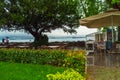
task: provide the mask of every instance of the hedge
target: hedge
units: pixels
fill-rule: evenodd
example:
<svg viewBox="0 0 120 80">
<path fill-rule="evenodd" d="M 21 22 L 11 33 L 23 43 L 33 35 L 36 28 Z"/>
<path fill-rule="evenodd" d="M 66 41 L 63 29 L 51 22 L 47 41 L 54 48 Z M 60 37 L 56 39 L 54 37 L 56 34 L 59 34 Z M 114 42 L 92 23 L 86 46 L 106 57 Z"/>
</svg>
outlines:
<svg viewBox="0 0 120 80">
<path fill-rule="evenodd" d="M 60 66 L 72 68 L 77 71 L 81 74 L 84 75 L 85 69 L 85 64 L 86 60 L 85 55 L 86 52 L 83 50 L 76 51 L 68 50 L 42 50 L 26 49 L 7 49 L 3 48 L 5 49 L 0 49 L 0 61 L 8 62 L 23 63 L 39 64 L 48 64 L 56 66 Z"/>
</svg>

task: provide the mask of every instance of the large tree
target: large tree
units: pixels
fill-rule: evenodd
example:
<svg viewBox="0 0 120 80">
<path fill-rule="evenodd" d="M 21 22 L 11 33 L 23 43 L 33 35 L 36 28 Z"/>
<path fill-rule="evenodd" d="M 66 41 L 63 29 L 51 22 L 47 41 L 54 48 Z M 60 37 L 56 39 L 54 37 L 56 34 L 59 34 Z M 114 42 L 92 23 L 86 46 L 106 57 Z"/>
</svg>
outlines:
<svg viewBox="0 0 120 80">
<path fill-rule="evenodd" d="M 81 18 L 91 16 L 97 14 L 98 14 L 107 10 L 111 8 L 119 9 L 120 11 L 120 0 L 79 0 L 80 2 L 80 7 L 79 5 L 80 9 L 79 7 L 80 10 L 79 11 L 83 12 L 79 15 L 81 15 Z"/>
<path fill-rule="evenodd" d="M 41 41 L 44 36 L 43 34 L 46 32 L 50 32 L 55 29 L 62 28 L 65 32 L 69 32 L 71 33 L 76 31 L 74 29 L 79 26 L 78 20 L 81 18 L 86 17 L 97 14 L 106 10 L 109 8 L 108 4 L 105 2 L 110 0 L 1 0 L 0 3 L 0 22 L 1 28 L 8 29 L 6 30 L 19 29 L 23 29 L 33 35 L 35 39 L 34 41 L 36 42 Z M 116 3 L 115 0 L 113 0 L 114 2 L 112 3 Z M 110 2 L 109 4 L 111 4 Z"/>
<path fill-rule="evenodd" d="M 95 15 L 104 11 L 108 9 L 109 6 L 108 5 L 104 0 L 80 0 L 80 10 L 79 11 L 83 12 L 81 14 L 81 18 L 90 16 Z"/>
<path fill-rule="evenodd" d="M 78 14 L 78 1 L 80 0 L 1 0 L 0 7 L 1 5 L 0 12 L 0 22 L 1 28 L 3 28 L 7 30 L 11 30 L 16 29 L 18 30 L 23 29 L 31 34 L 32 34 L 35 39 L 34 41 L 37 42 L 41 42 L 42 38 L 47 38 L 47 36 L 44 36 L 45 31 L 46 32 L 50 32 L 55 29 L 61 28 L 66 32 L 74 33 L 76 31 L 74 30 L 77 26 L 78 28 L 78 19 L 81 17 Z"/>
</svg>

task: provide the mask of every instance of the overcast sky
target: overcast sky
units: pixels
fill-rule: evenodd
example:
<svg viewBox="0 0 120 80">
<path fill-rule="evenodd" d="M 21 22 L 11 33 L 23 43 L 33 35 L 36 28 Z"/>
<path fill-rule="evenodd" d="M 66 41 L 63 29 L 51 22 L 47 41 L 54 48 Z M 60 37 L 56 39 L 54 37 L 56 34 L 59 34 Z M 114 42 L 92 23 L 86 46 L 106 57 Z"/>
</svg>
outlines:
<svg viewBox="0 0 120 80">
<path fill-rule="evenodd" d="M 73 35 L 86 35 L 92 33 L 97 32 L 97 29 L 95 28 L 89 28 L 82 26 L 80 26 L 80 27 L 76 29 L 77 33 L 78 34 L 72 34 Z M 48 35 L 53 36 L 68 36 L 72 35 L 70 33 L 66 33 L 62 30 L 61 29 L 57 30 L 51 31 L 53 32 L 48 34 Z"/>
<path fill-rule="evenodd" d="M 97 32 L 97 29 L 95 28 L 89 28 L 82 26 L 80 26 L 80 27 L 76 29 L 77 33 L 78 34 L 71 34 L 77 36 L 78 35 L 86 35 L 92 33 Z M 60 30 L 55 30 L 50 33 L 46 33 L 50 36 L 70 36 L 72 35 L 68 33 L 65 33 L 63 30 L 59 29 Z M 22 32 L 20 32 L 16 31 L 18 32 L 14 32 L 2 31 L 4 32 L 0 32 L 0 36 L 4 36 L 15 35 L 27 35 L 29 34 Z"/>
</svg>

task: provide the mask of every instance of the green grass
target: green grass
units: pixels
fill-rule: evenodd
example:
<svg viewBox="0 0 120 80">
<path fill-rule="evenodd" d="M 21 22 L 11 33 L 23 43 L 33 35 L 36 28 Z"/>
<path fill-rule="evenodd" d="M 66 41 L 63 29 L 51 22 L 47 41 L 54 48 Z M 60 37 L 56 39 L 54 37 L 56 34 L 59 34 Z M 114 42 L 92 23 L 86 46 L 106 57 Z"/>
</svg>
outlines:
<svg viewBox="0 0 120 80">
<path fill-rule="evenodd" d="M 0 80 L 47 80 L 47 79 L 46 75 L 50 73 L 54 73 L 53 74 L 57 72 L 62 72 L 66 69 L 63 68 L 50 66 L 51 65 L 41 65 L 27 64 L 12 63 L 2 62 L 0 62 Z"/>
</svg>

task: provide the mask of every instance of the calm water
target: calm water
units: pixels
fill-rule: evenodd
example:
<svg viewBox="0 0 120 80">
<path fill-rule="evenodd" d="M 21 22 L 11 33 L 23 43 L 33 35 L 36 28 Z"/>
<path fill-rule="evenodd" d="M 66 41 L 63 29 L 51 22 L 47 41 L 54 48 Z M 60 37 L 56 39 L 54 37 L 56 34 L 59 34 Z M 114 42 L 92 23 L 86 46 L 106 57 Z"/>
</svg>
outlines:
<svg viewBox="0 0 120 80">
<path fill-rule="evenodd" d="M 74 37 L 76 36 L 70 37 L 72 36 L 67 36 L 65 37 L 49 37 L 49 42 L 55 42 L 56 41 L 60 42 L 67 41 L 71 42 L 76 41 L 85 41 L 87 39 L 84 37 L 79 36 L 81 37 Z"/>
<path fill-rule="evenodd" d="M 49 42 L 57 42 L 55 41 L 60 42 L 67 41 L 71 42 L 76 41 L 84 41 L 87 39 L 83 36 L 76 36 L 78 37 L 74 36 L 70 37 L 72 36 L 61 36 L 57 37 L 49 36 Z M 31 36 L 8 36 L 9 38 L 9 41 L 12 42 L 33 42 L 34 40 L 35 39 Z M 4 38 L 4 40 L 7 36 L 3 36 L 5 37 L 1 36 L 0 37 L 0 42 L 2 42 L 2 38 Z"/>
</svg>

